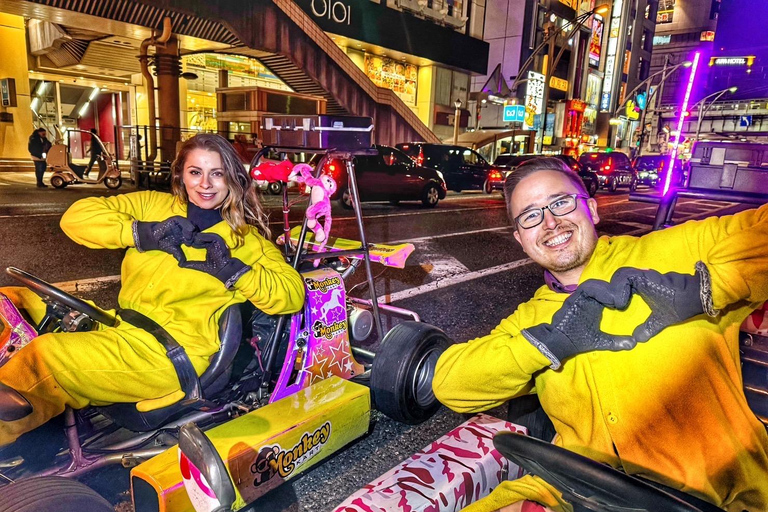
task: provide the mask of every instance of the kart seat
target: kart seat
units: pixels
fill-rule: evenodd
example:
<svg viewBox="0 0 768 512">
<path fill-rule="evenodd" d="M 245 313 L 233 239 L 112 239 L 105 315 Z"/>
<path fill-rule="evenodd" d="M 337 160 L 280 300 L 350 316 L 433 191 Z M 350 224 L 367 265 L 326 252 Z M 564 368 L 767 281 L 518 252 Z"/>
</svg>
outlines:
<svg viewBox="0 0 768 512">
<path fill-rule="evenodd" d="M 0 421 L 14 421 L 25 417 L 32 412 L 32 406 L 23 396 L 13 389 L 0 382 Z"/>
<path fill-rule="evenodd" d="M 209 366 L 199 378 L 204 397 L 208 400 L 222 391 L 230 380 L 234 359 L 242 339 L 242 319 L 239 303 L 227 308 L 219 320 L 219 332 L 220 350 L 212 356 Z M 139 404 L 144 405 L 153 400 L 146 400 L 138 404 L 134 403 L 118 403 L 98 408 L 102 413 L 117 424 L 132 431 L 140 432 L 154 430 L 169 420 L 194 410 L 194 404 L 186 404 L 179 401 L 183 396 L 183 392 L 178 394 L 177 401 L 169 405 L 151 410 L 146 407 L 136 408 Z"/>
</svg>

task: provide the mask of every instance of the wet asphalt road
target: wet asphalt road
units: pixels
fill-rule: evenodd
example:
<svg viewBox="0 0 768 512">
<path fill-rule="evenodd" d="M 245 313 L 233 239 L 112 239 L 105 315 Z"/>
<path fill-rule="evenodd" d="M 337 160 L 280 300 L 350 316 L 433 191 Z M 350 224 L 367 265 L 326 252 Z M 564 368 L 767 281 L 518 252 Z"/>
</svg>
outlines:
<svg viewBox="0 0 768 512">
<path fill-rule="evenodd" d="M 419 203 L 402 203 L 399 207 L 380 202 L 363 205 L 368 242 L 412 242 L 416 248 L 405 269 L 399 270 L 373 265 L 377 296 L 400 307 L 416 311 L 424 321 L 442 328 L 453 341 L 462 342 L 489 332 L 521 302 L 527 300 L 543 282 L 541 269 L 530 263 L 512 237 L 502 196 L 473 193 L 452 194 L 435 209 L 423 209 Z M 0 174 L 0 267 L 15 265 L 53 283 L 78 283 L 79 295 L 109 307 L 115 307 L 122 251 L 92 250 L 74 244 L 59 230 L 58 219 L 67 206 L 80 197 L 110 194 L 104 187 L 80 185 L 63 190 L 37 190 L 32 185 L 5 182 Z M 265 511 L 329 511 L 351 493 L 465 420 L 463 416 L 444 409 L 420 426 L 405 426 L 375 413 L 370 433 L 314 468 L 260 499 L 250 510 Z M 601 234 L 640 234 L 650 230 L 656 205 L 628 201 L 628 194 L 597 193 L 601 222 L 598 227 Z M 743 207 L 714 202 L 684 201 L 677 206 L 675 220 L 730 213 Z M 357 227 L 351 213 L 334 204 L 333 236 L 356 239 Z M 114 501 L 121 500 L 116 493 L 128 487 L 128 471 L 118 468 L 111 470 L 108 485 L 98 488 Z M 269 196 L 264 200 L 271 213 L 273 234 L 281 231 L 279 197 Z M 357 287 L 351 295 L 368 298 L 365 285 Z M 11 278 L 0 273 L 0 286 L 14 284 Z M 295 208 L 290 217 L 298 223 L 303 208 Z M 362 268 L 351 284 L 362 281 Z M 368 347 L 375 349 L 378 341 L 370 339 Z M 384 318 L 386 327 L 391 326 L 390 318 Z"/>
</svg>

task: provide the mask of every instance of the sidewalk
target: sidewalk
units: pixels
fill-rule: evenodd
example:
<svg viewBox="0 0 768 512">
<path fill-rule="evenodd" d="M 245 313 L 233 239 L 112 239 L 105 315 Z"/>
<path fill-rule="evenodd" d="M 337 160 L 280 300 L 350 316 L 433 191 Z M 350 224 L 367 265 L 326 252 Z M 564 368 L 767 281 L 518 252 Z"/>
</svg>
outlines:
<svg viewBox="0 0 768 512">
<path fill-rule="evenodd" d="M 36 184 L 36 180 L 34 171 L 22 171 L 20 172 L 0 172 L 0 187 L 23 185 L 30 185 L 34 187 Z M 46 172 L 46 176 L 44 177 L 44 181 L 47 185 L 50 173 Z"/>
</svg>

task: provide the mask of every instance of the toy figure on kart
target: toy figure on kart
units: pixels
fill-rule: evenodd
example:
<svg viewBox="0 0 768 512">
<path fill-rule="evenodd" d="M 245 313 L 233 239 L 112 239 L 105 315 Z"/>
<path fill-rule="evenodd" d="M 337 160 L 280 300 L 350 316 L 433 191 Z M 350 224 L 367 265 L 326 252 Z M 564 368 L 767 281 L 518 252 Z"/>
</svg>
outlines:
<svg viewBox="0 0 768 512">
<path fill-rule="evenodd" d="M 175 446 L 179 428 L 192 421 L 205 430 L 232 473 L 241 483 L 236 492 L 241 503 L 252 501 L 276 485 L 305 470 L 368 431 L 372 405 L 397 420 L 415 424 L 428 418 L 440 407 L 430 388 L 436 359 L 449 342 L 441 330 L 420 322 L 417 314 L 377 303 L 370 265 L 373 260 L 401 268 L 414 246 L 369 246 L 361 230 L 361 242 L 328 238 L 329 251 L 320 255 L 306 252 L 307 221 L 298 232 L 290 232 L 297 245 L 291 261 L 302 273 L 308 297 L 302 310 L 288 317 L 273 318 L 257 314 L 244 327 L 240 308 L 232 307 L 221 318 L 219 332 L 220 348 L 199 380 L 200 398 L 191 402 L 181 402 L 151 410 L 140 410 L 130 403 L 65 412 L 68 455 L 56 457 L 42 472 L 30 472 L 20 457 L 0 469 L 14 483 L 0 490 L 0 503 L 10 503 L 7 498 L 33 500 L 43 510 L 51 498 L 37 492 L 40 480 L 27 477 L 36 476 L 76 477 L 115 461 L 130 468 L 135 510 L 190 510 Z M 8 273 L 48 301 L 51 317 L 38 330 L 54 329 L 71 330 L 90 328 L 89 323 L 115 321 L 102 311 L 25 272 L 10 267 Z M 371 300 L 347 298 L 344 280 L 363 264 L 371 292 Z M 385 334 L 381 328 L 380 310 L 407 318 Z M 370 335 L 374 325 L 382 342 L 376 354 L 357 345 Z M 366 152 L 356 145 L 333 155 L 350 161 L 355 152 Z M 320 258 L 334 264 L 303 270 L 302 263 Z M 0 414 L 12 414 L 19 405 L 3 403 Z M 270 452 L 269 471 L 254 471 Z M 357 191 L 350 162 L 350 190 Z M 308 148 L 272 148 L 285 153 Z M 358 223 L 362 227 L 361 214 L 355 200 Z M 68 491 L 79 484 L 65 480 Z M 254 335 L 245 341 L 243 333 L 252 330 Z"/>
</svg>

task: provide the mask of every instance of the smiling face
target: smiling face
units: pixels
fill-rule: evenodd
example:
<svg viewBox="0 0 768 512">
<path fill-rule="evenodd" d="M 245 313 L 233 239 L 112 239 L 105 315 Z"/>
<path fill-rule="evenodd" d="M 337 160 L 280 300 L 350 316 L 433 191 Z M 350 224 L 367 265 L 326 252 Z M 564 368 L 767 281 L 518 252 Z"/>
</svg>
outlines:
<svg viewBox="0 0 768 512">
<path fill-rule="evenodd" d="M 516 224 L 515 238 L 529 257 L 554 275 L 563 285 L 576 284 L 597 243 L 597 233 L 594 225 L 599 221 L 595 199 L 577 198 L 577 204 L 574 211 L 563 216 L 555 216 L 548 210 L 544 210 L 544 220 L 537 226 L 525 230 Z M 568 194 L 584 194 L 561 172 L 541 170 L 523 178 L 515 188 L 510 201 L 512 214 L 515 218 L 531 208 L 541 208 L 549 205 L 556 199 Z"/>
<path fill-rule="evenodd" d="M 214 151 L 197 148 L 189 152 L 183 164 L 182 181 L 190 202 L 203 209 L 214 209 L 219 207 L 227 197 L 229 192 L 220 154 Z"/>
</svg>

